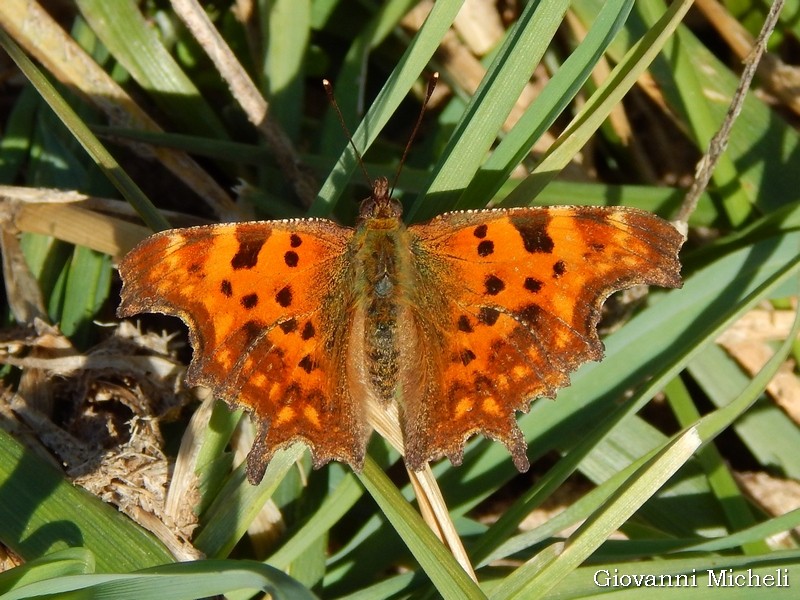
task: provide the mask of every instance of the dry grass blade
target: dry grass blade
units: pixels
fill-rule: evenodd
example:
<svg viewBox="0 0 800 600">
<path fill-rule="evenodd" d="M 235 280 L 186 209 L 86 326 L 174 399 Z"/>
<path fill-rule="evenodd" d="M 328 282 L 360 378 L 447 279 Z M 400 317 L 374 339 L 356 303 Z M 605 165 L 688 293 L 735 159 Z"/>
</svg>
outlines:
<svg viewBox="0 0 800 600">
<path fill-rule="evenodd" d="M 770 309 L 751 310 L 716 340 L 736 361 L 748 375 L 753 376 L 761 370 L 773 354 L 775 350 L 766 342 L 785 339 L 789 333 L 795 312 L 787 310 L 778 311 Z M 795 423 L 800 424 L 800 383 L 794 371 L 795 367 L 794 361 L 788 360 L 775 375 L 767 386 L 765 391 Z"/>
<path fill-rule="evenodd" d="M 475 55 L 482 57 L 500 42 L 505 33 L 498 4 L 491 0 L 465 0 L 464 4 L 454 20 L 453 27 Z"/>
<path fill-rule="evenodd" d="M 800 69 L 796 66 L 787 64 L 777 57 L 770 54 L 765 54 L 757 66 L 757 74 L 765 88 L 780 99 L 785 105 L 797 114 L 800 114 L 800 96 L 797 92 L 800 81 Z M 709 22 L 728 44 L 732 51 L 742 60 L 746 60 L 757 41 L 753 39 L 749 32 L 716 0 L 696 0 L 696 6 L 705 16 Z"/>
<path fill-rule="evenodd" d="M 148 228 L 93 211 L 87 206 L 102 204 L 106 210 L 114 206 L 111 202 L 89 202 L 90 196 L 73 191 L 64 191 L 48 189 L 0 186 L 0 204 L 5 222 L 17 232 L 35 233 L 49 236 L 116 257 L 121 257 L 151 232 Z M 122 214 L 130 215 L 129 205 L 116 202 L 117 207 L 129 207 Z"/>
<path fill-rule="evenodd" d="M 457 530 L 451 518 L 437 481 L 430 469 L 427 465 L 423 471 L 417 472 L 407 469 L 410 480 L 418 500 L 420 513 L 428 526 L 441 541 L 445 544 L 468 575 L 477 582 L 475 573 Z M 370 425 L 400 453 L 404 454 L 403 436 L 400 428 L 398 411 L 395 404 L 384 408 L 371 401 L 368 404 L 368 418 Z"/>
<path fill-rule="evenodd" d="M 220 74 L 227 83 L 232 94 L 243 109 L 251 123 L 256 126 L 273 150 L 274 155 L 284 174 L 292 185 L 300 201 L 308 208 L 316 195 L 317 186 L 313 179 L 300 169 L 301 161 L 292 144 L 279 125 L 269 118 L 268 104 L 222 37 L 213 26 L 201 5 L 194 0 L 172 0 L 172 5 L 176 13 L 183 21 L 197 41 L 214 63 Z"/>
<path fill-rule="evenodd" d="M 2 250 L 3 274 L 5 289 L 11 311 L 16 321 L 23 323 L 32 323 L 35 318 L 46 319 L 46 312 L 43 299 L 37 281 L 32 275 L 22 252 L 16 231 L 6 219 L 0 225 L 0 249 Z"/>
<path fill-rule="evenodd" d="M 689 216 L 693 213 L 702 194 L 705 190 L 718 163 L 727 146 L 732 127 L 740 112 L 758 66 L 765 51 L 768 39 L 777 24 L 779 15 L 784 4 L 784 0 L 774 0 L 757 41 L 746 61 L 745 67 L 725 119 L 717 132 L 711 140 L 708 150 L 698 164 L 696 177 L 686 196 L 676 219 L 685 234 Z"/>
</svg>

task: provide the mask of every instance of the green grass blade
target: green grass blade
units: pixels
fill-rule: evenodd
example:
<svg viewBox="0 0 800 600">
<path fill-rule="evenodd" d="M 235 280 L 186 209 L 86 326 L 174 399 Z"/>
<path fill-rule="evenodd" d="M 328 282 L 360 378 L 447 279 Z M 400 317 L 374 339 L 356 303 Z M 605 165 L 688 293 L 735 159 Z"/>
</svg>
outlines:
<svg viewBox="0 0 800 600">
<path fill-rule="evenodd" d="M 7 592 L 38 581 L 44 581 L 66 576 L 94 573 L 95 569 L 95 562 L 94 555 L 85 548 L 68 548 L 47 554 L 41 557 L 28 561 L 24 564 L 0 573 L 0 599 Z"/>
<path fill-rule="evenodd" d="M 514 554 L 521 553 L 542 544 L 555 537 L 562 531 L 576 527 L 590 516 L 598 507 L 603 505 L 612 494 L 622 486 L 624 482 L 634 474 L 653 454 L 648 454 L 631 463 L 625 468 L 621 470 L 575 501 L 565 510 L 534 529 L 519 534 L 510 538 L 482 560 L 479 564 L 485 566 L 493 561 L 505 559 Z"/>
<path fill-rule="evenodd" d="M 734 549 L 738 546 L 744 546 L 755 542 L 759 542 L 778 534 L 796 529 L 800 524 L 800 509 L 796 509 L 787 513 L 726 536 L 702 542 L 681 548 L 680 552 L 716 552 Z"/>
<path fill-rule="evenodd" d="M 312 517 L 273 554 L 265 561 L 269 564 L 278 568 L 285 568 L 319 537 L 321 531 L 329 531 L 353 506 L 363 494 L 363 489 L 359 484 L 356 478 L 352 473 L 348 473 L 325 498 Z"/>
<path fill-rule="evenodd" d="M 569 5 L 567 1 L 552 0 L 528 3 L 519 19 L 499 50 L 451 137 L 434 170 L 434 176 L 424 195 L 420 195 L 408 211 L 408 220 L 423 220 L 453 207 L 467 184 L 474 177 L 507 117 L 551 41 Z"/>
<path fill-rule="evenodd" d="M 170 53 L 165 49 L 154 28 L 148 25 L 135 2 L 131 0 L 118 0 L 111 2 L 100 0 L 78 0 L 77 4 L 82 14 L 100 40 L 114 57 L 172 120 L 188 131 L 201 132 L 212 137 L 226 137 L 225 131 L 214 111 L 208 106 L 199 90 L 177 64 Z"/>
<path fill-rule="evenodd" d="M 132 574 L 96 575 L 79 575 L 38 582 L 23 586 L 3 596 L 3 600 L 15 600 L 57 597 L 62 600 L 140 600 L 144 598 L 157 598 L 161 600 L 193 600 L 197 598 L 213 596 L 235 590 L 247 589 L 269 592 L 274 598 L 282 600 L 314 600 L 317 596 L 281 571 L 254 561 L 235 561 L 207 560 L 167 565 Z"/>
<path fill-rule="evenodd" d="M 235 471 L 217 495 L 214 503 L 203 515 L 203 526 L 193 539 L 194 546 L 204 552 L 207 556 L 217 558 L 225 557 L 242 537 L 253 520 L 264 504 L 272 495 L 287 473 L 306 449 L 302 444 L 295 444 L 287 448 L 276 452 L 269 464 L 263 479 L 258 486 L 253 486 L 246 480 L 243 466 Z"/>
<path fill-rule="evenodd" d="M 0 138 L 0 182 L 7 184 L 13 183 L 24 164 L 30 148 L 36 121 L 36 109 L 39 103 L 38 98 L 34 89 L 27 87 L 22 93 L 7 118 L 3 134 Z"/>
<path fill-rule="evenodd" d="M 0 44 L 14 61 L 50 107 L 120 192 L 140 214 L 145 223 L 154 230 L 166 229 L 170 226 L 136 184 L 123 170 L 113 157 L 103 146 L 81 119 L 4 30 L 0 29 Z"/>
<path fill-rule="evenodd" d="M 172 556 L 160 542 L 117 510 L 81 488 L 74 487 L 55 469 L 11 437 L 7 432 L 0 430 L 0 503 L 0 511 L 4 516 L 0 521 L 0 539 L 17 554 L 27 560 L 32 560 L 54 551 L 72 547 L 84 547 L 95 556 L 97 570 L 103 572 L 135 570 L 173 561 Z"/>
<path fill-rule="evenodd" d="M 677 28 L 693 2 L 689 0 L 680 0 L 672 3 L 657 24 L 645 34 L 614 69 L 606 81 L 588 100 L 581 111 L 562 134 L 533 172 L 500 205 L 505 206 L 526 206 L 558 173 L 577 153 L 600 126 L 612 109 L 631 88 L 639 77 L 653 61 Z"/>
<path fill-rule="evenodd" d="M 265 61 L 265 82 L 270 102 L 270 116 L 275 122 L 280 123 L 282 128 L 291 139 L 297 139 L 303 119 L 304 77 L 303 69 L 310 33 L 310 18 L 311 8 L 309 0 L 276 0 L 269 3 L 266 27 L 268 44 Z"/>
<path fill-rule="evenodd" d="M 442 597 L 456 599 L 471 598 L 480 599 L 486 597 L 479 587 L 475 584 L 422 520 L 420 516 L 399 492 L 376 463 L 367 455 L 363 472 L 359 475 L 359 479 L 379 505 L 385 517 L 390 522 L 433 583 Z"/>
<path fill-rule="evenodd" d="M 709 105 L 715 103 L 720 103 L 720 99 L 707 97 L 705 83 L 707 76 L 705 70 L 698 68 L 697 59 L 683 41 L 688 32 L 681 27 L 673 40 L 665 46 L 665 55 L 670 57 L 671 75 L 674 79 L 674 104 L 686 118 L 691 133 L 700 149 L 705 151 L 719 128 L 720 122 Z M 720 157 L 712 175 L 711 185 L 723 196 L 723 205 L 729 221 L 734 226 L 744 224 L 753 208 L 752 200 L 745 191 L 739 178 L 738 170 L 730 155 L 724 153 Z M 650 2 L 639 6 L 639 12 L 648 26 L 657 19 L 657 11 L 663 10 L 663 3 Z M 728 98 L 724 98 L 723 102 L 727 103 Z"/>
<path fill-rule="evenodd" d="M 739 189 L 747 193 L 750 199 L 748 205 L 754 205 L 763 215 L 768 215 L 800 199 L 800 169 L 792 167 L 797 162 L 799 139 L 796 129 L 765 102 L 751 94 L 745 100 L 743 108 L 731 133 L 725 154 L 735 165 Z M 650 65 L 650 71 L 671 115 L 678 116 L 680 128 L 690 130 L 692 117 L 685 112 L 693 111 L 697 102 L 703 102 L 714 123 L 721 123 L 729 108 L 731 98 L 738 84 L 739 75 L 713 53 L 713 49 L 686 27 L 679 27 L 674 43 L 679 45 L 681 56 L 689 56 L 690 60 L 673 60 L 664 52 Z M 690 75 L 701 80 L 702 92 L 700 96 L 694 96 L 688 104 L 682 98 L 689 94 L 677 88 L 683 85 L 684 71 L 697 71 L 698 75 Z M 575 0 L 575 10 L 587 23 L 603 3 L 599 0 Z M 611 60 L 621 61 L 628 48 L 625 35 L 620 35 L 608 49 Z M 623 34 L 639 36 L 648 28 L 640 19 L 634 19 L 632 15 Z M 711 189 L 712 195 L 725 194 L 729 189 L 717 189 L 716 185 Z M 638 6 L 650 7 L 650 3 L 637 3 Z M 700 153 L 706 148 L 698 146 Z M 671 39 L 664 48 L 670 47 Z"/>
<path fill-rule="evenodd" d="M 464 0 L 444 0 L 436 4 L 373 103 L 359 126 L 352 134 L 353 142 L 362 156 L 376 138 L 420 74 L 426 67 L 437 48 L 441 39 L 448 30 Z M 309 211 L 309 216 L 324 216 L 329 214 L 339 196 L 344 189 L 344 184 L 357 166 L 357 161 L 351 147 L 347 145 L 338 162 L 324 183 L 316 200 Z"/>
<path fill-rule="evenodd" d="M 741 529 L 754 525 L 756 521 L 749 503 L 740 490 L 732 474 L 728 469 L 721 455 L 715 446 L 709 445 L 700 450 L 697 455 L 698 462 L 707 476 L 712 493 L 716 496 L 725 515 L 730 529 Z M 691 396 L 681 379 L 675 378 L 665 388 L 665 395 L 680 425 L 686 427 L 700 419 L 700 414 L 692 401 Z M 749 543 L 741 549 L 746 553 L 757 554 L 768 552 L 769 548 L 764 541 Z"/>
<path fill-rule="evenodd" d="M 506 600 L 526 598 L 532 599 L 545 597 L 563 579 L 576 568 L 615 531 L 683 465 L 700 446 L 702 441 L 695 429 L 690 428 L 640 469 L 631 480 L 596 513 L 570 537 L 564 548 L 532 574 L 530 568 L 522 567 L 506 579 L 491 597 Z"/>
<path fill-rule="evenodd" d="M 749 408 L 753 405 L 789 354 L 800 329 L 800 310 L 795 314 L 795 320 L 788 336 L 759 372 L 737 398 L 729 404 L 702 418 L 696 427 L 705 441 L 712 439 L 727 428 Z M 792 262 L 795 269 L 800 265 L 800 256 Z"/>
<path fill-rule="evenodd" d="M 85 344 L 90 338 L 93 319 L 108 298 L 110 292 L 112 276 L 111 259 L 108 255 L 101 254 L 84 247 L 76 247 L 67 275 L 64 300 L 60 321 L 61 331 L 79 345 Z"/>
<path fill-rule="evenodd" d="M 563 63 L 511 131 L 503 139 L 493 151 L 459 199 L 456 208 L 478 208 L 486 205 L 488 199 L 496 193 L 512 171 L 529 152 L 535 143 L 555 122 L 582 87 L 613 38 L 624 24 L 633 5 L 633 0 L 612 0 L 603 4 L 585 38 Z"/>
<path fill-rule="evenodd" d="M 757 408 L 735 423 L 733 427 L 737 435 L 760 464 L 767 465 L 790 478 L 800 478 L 800 465 L 796 459 L 800 454 L 800 432 L 795 422 L 770 400 L 758 401 Z M 710 345 L 689 364 L 689 372 L 695 381 L 715 406 L 724 406 L 736 398 L 749 379 L 738 364 L 721 348 L 716 345 Z"/>
<path fill-rule="evenodd" d="M 345 56 L 340 70 L 332 83 L 334 87 L 335 96 L 346 124 L 355 123 L 361 111 L 362 95 L 365 87 L 364 74 L 364 66 L 370 52 L 383 42 L 396 26 L 401 18 L 416 4 L 418 0 L 390 0 L 380 3 L 378 11 L 351 44 Z M 345 140 L 341 124 L 335 112 L 331 109 L 327 113 L 322 125 L 319 145 L 321 154 L 326 157 L 338 155 Z M 376 175 L 370 170 L 373 177 Z"/>
</svg>

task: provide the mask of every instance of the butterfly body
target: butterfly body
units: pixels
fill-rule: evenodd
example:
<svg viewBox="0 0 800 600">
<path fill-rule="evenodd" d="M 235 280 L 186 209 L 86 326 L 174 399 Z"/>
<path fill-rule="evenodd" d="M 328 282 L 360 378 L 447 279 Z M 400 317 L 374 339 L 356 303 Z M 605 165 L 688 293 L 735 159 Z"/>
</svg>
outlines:
<svg viewBox="0 0 800 600">
<path fill-rule="evenodd" d="M 399 204 L 389 196 L 387 180 L 381 178 L 363 204 L 355 230 L 319 218 L 226 224 L 160 232 L 144 241 L 119 264 L 123 283 L 121 316 L 147 311 L 177 315 L 188 323 L 195 354 L 186 377 L 189 383 L 206 385 L 229 404 L 250 410 L 259 426 L 258 437 L 248 457 L 248 478 L 259 481 L 274 450 L 299 440 L 310 446 L 316 467 L 336 459 L 360 469 L 370 431 L 365 418 L 365 399 L 399 403 L 407 464 L 414 470 L 445 454 L 457 465 L 468 437 L 480 432 L 507 445 L 519 470 L 527 469 L 526 443 L 514 417 L 537 396 L 553 396 L 579 364 L 602 357 L 602 347 L 595 329 L 602 303 L 611 292 L 639 283 L 676 287 L 680 285 L 678 253 L 683 237 L 667 222 L 637 209 L 594 207 L 529 208 L 445 213 L 424 224 L 404 225 Z"/>
<path fill-rule="evenodd" d="M 351 344 L 348 359 L 352 380 L 356 385 L 352 395 L 359 397 L 369 396 L 383 406 L 396 401 L 402 409 L 408 404 L 414 406 L 424 402 L 431 396 L 437 380 L 435 357 L 439 355 L 438 338 L 428 335 L 432 329 L 441 329 L 442 324 L 437 325 L 435 315 L 442 314 L 444 306 L 437 286 L 426 286 L 419 268 L 426 258 L 418 252 L 415 237 L 401 219 L 402 207 L 388 195 L 388 180 L 379 178 L 375 183 L 372 195 L 363 202 L 351 246 L 356 249 L 354 256 L 353 287 L 355 291 L 350 336 Z"/>
<path fill-rule="evenodd" d="M 401 378 L 399 361 L 401 350 L 398 334 L 407 320 L 407 283 L 408 278 L 407 251 L 407 231 L 399 216 L 399 210 L 389 205 L 379 208 L 391 216 L 368 216 L 360 218 L 354 237 L 354 242 L 358 249 L 356 255 L 355 283 L 357 300 L 352 336 L 357 340 L 363 339 L 363 352 L 353 354 L 353 359 L 367 375 L 364 381 L 367 390 L 377 399 L 387 402 L 393 398 Z M 362 207 L 362 215 L 374 207 Z M 370 198 L 364 202 L 374 202 Z"/>
</svg>

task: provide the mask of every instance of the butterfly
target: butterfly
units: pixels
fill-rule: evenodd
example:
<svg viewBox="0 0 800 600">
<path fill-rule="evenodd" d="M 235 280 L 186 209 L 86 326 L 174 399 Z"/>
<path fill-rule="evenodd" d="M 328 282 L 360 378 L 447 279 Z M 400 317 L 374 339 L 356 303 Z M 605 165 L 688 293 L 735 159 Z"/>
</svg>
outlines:
<svg viewBox="0 0 800 600">
<path fill-rule="evenodd" d="M 361 469 L 371 431 L 365 413 L 367 400 L 399 406 L 407 466 L 416 471 L 443 455 L 459 465 L 467 439 L 478 433 L 505 444 L 520 472 L 529 469 L 526 441 L 516 422 L 516 411 L 527 411 L 534 397 L 552 397 L 581 363 L 602 358 L 603 347 L 596 330 L 602 304 L 611 293 L 638 284 L 681 287 L 678 253 L 684 238 L 669 222 L 635 208 L 559 206 L 448 212 L 422 224 L 404 225 L 400 203 L 391 197 L 387 179 L 375 180 L 371 196 L 362 202 L 355 229 L 317 218 L 232 223 L 168 230 L 150 236 L 129 253 L 118 265 L 123 284 L 118 314 L 123 317 L 146 311 L 178 316 L 188 325 L 194 355 L 185 377 L 188 384 L 206 386 L 231 406 L 250 411 L 259 431 L 247 459 L 247 479 L 257 484 L 275 450 L 301 440 L 309 447 L 316 468 L 334 459 Z"/>
</svg>

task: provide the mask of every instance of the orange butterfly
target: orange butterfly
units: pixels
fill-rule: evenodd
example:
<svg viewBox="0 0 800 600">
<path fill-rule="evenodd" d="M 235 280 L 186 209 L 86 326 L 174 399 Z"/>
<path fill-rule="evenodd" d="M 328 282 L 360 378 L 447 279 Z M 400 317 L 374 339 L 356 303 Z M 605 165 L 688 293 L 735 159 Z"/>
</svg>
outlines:
<svg viewBox="0 0 800 600">
<path fill-rule="evenodd" d="M 186 377 L 189 384 L 206 386 L 231 406 L 249 410 L 258 425 L 258 436 L 248 456 L 247 478 L 259 482 L 274 451 L 299 440 L 309 445 L 316 467 L 335 459 L 361 469 L 370 432 L 364 411 L 367 398 L 400 405 L 406 464 L 415 471 L 444 454 L 459 465 L 467 438 L 479 432 L 506 445 L 519 471 L 527 470 L 526 442 L 515 420 L 515 411 L 527 411 L 532 398 L 552 397 L 581 363 L 603 357 L 596 329 L 602 303 L 611 293 L 637 284 L 681 287 L 678 253 L 684 238 L 671 224 L 645 211 L 620 207 L 550 207 L 451 212 L 408 228 L 401 220 L 401 205 L 390 197 L 387 179 L 376 180 L 371 197 L 363 201 L 355 230 L 321 218 L 223 224 L 165 231 L 147 238 L 125 257 L 119 267 L 123 283 L 120 317 L 151 311 L 178 316 L 188 324 L 194 355 Z"/>
</svg>

